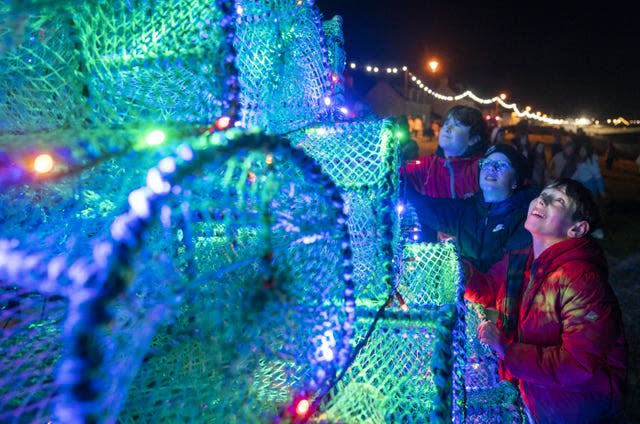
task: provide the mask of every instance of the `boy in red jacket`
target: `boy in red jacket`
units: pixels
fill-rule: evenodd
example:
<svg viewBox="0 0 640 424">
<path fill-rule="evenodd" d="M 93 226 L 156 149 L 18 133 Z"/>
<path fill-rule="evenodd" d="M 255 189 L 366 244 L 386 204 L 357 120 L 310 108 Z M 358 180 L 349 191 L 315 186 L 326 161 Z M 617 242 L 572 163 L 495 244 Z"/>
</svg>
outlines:
<svg viewBox="0 0 640 424">
<path fill-rule="evenodd" d="M 467 198 L 479 191 L 478 178 L 478 162 L 482 157 L 487 146 L 488 136 L 486 123 L 479 109 L 466 106 L 457 105 L 450 108 L 445 115 L 438 137 L 438 147 L 435 153 L 409 162 L 400 169 L 401 177 L 418 192 L 429 197 L 442 198 Z M 423 227 L 423 241 L 436 241 L 435 230 L 429 231 Z"/>
<path fill-rule="evenodd" d="M 477 328 L 480 339 L 494 350 L 502 360 L 502 366 L 507 375 L 518 380 L 523 399 L 535 423 L 609 423 L 618 421 L 621 412 L 626 375 L 626 343 L 618 301 L 608 282 L 608 270 L 605 257 L 598 244 L 589 234 L 598 224 L 598 211 L 591 194 L 582 184 L 570 179 L 561 179 L 548 185 L 537 198 L 531 202 L 525 224 L 533 239 L 533 245 L 525 272 L 523 288 L 519 298 L 519 314 L 514 337 L 506 337 L 500 328 L 488 320 Z M 475 274 L 467 289 L 467 298 L 477 301 L 481 298 L 486 306 L 500 310 L 504 300 L 504 279 L 498 265 L 486 275 Z"/>
</svg>

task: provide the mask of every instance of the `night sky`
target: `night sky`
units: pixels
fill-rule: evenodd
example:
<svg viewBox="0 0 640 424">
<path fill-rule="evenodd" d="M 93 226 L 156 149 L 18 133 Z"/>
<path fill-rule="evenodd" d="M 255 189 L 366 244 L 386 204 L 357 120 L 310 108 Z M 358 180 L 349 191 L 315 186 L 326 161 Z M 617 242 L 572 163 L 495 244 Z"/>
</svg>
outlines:
<svg viewBox="0 0 640 424">
<path fill-rule="evenodd" d="M 405 64 L 416 74 L 426 74 L 425 59 L 433 54 L 443 62 L 442 71 L 449 79 L 452 87 L 470 89 L 483 98 L 488 98 L 503 92 L 508 94 L 507 102 L 516 102 L 521 109 L 526 105 L 557 118 L 585 116 L 600 119 L 623 117 L 640 120 L 640 2 L 600 2 L 598 7 L 567 5 L 563 1 L 549 2 L 476 2 L 462 5 L 458 2 L 414 0 L 371 1 L 355 0 L 317 0 L 316 4 L 326 20 L 338 14 L 343 18 L 343 30 L 347 60 L 384 66 Z"/>
</svg>

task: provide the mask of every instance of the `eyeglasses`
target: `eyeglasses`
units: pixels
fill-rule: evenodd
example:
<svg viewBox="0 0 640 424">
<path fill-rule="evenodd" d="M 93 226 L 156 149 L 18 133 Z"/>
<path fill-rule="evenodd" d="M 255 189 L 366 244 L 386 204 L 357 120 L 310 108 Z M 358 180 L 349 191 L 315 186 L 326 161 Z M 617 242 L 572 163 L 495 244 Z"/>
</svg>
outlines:
<svg viewBox="0 0 640 424">
<path fill-rule="evenodd" d="M 484 159 L 479 161 L 479 166 L 481 170 L 485 169 L 486 170 L 492 170 L 500 174 L 501 174 L 512 168 L 511 164 L 505 161 L 487 160 Z"/>
</svg>

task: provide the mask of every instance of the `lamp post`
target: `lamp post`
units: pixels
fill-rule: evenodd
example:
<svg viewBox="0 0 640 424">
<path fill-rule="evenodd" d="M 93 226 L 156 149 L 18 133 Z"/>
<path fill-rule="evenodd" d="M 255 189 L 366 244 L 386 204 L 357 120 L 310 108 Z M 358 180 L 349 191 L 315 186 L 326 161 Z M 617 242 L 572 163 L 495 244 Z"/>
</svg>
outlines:
<svg viewBox="0 0 640 424">
<path fill-rule="evenodd" d="M 436 57 L 432 57 L 428 59 L 426 63 L 427 73 L 430 74 L 431 78 L 429 78 L 432 83 L 434 89 L 437 88 L 438 83 L 437 82 L 436 75 L 438 72 L 440 68 L 440 62 Z"/>
</svg>

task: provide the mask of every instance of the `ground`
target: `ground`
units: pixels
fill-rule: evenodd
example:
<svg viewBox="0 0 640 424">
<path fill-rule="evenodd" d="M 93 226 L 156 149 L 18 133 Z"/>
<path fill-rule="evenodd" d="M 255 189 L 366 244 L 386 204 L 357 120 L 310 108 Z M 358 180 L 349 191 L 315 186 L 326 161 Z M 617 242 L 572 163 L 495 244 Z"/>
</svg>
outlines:
<svg viewBox="0 0 640 424">
<path fill-rule="evenodd" d="M 615 162 L 612 170 L 602 169 L 608 194 L 608 198 L 603 208 L 605 218 L 603 246 L 607 255 L 610 269 L 610 282 L 616 292 L 621 307 L 629 349 L 628 374 L 628 391 L 625 423 L 640 423 L 640 364 L 638 360 L 640 356 L 640 283 L 640 235 L 640 174 L 635 163 L 630 160 L 620 160 Z"/>
</svg>

